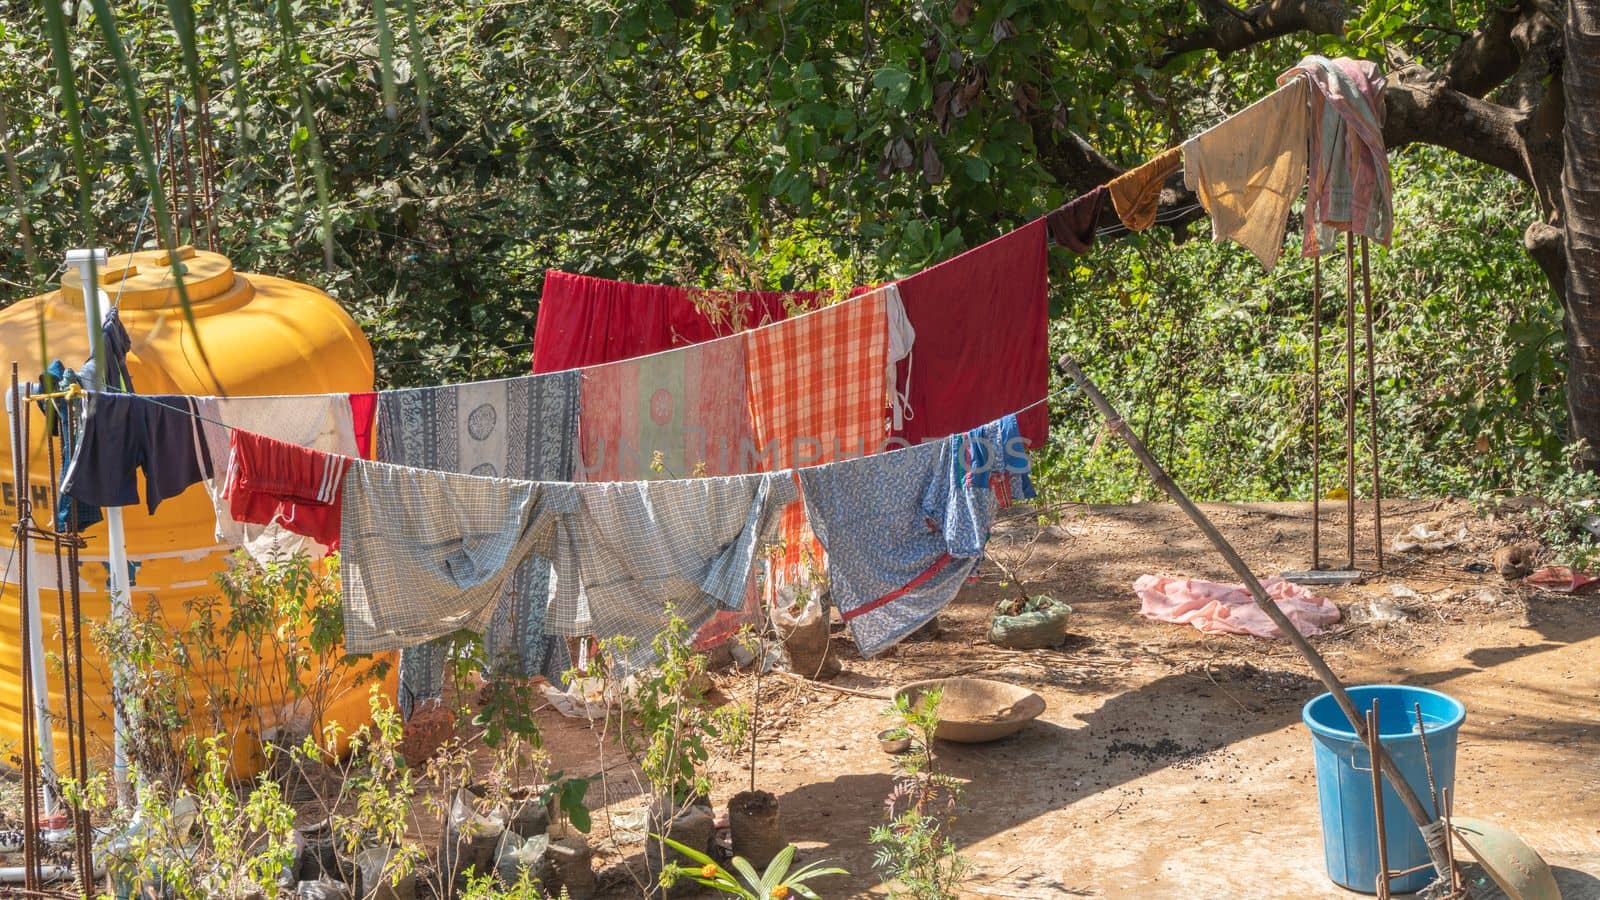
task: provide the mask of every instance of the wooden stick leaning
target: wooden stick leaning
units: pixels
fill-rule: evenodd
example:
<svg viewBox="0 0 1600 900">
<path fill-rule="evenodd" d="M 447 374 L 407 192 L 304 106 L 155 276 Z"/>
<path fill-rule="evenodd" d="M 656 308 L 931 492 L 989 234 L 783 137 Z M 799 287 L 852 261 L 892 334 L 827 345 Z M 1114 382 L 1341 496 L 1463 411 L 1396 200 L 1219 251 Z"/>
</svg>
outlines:
<svg viewBox="0 0 1600 900">
<path fill-rule="evenodd" d="M 1058 362 L 1060 370 L 1072 379 L 1098 410 L 1112 432 L 1126 443 L 1153 480 L 1200 529 L 1245 585 L 1255 603 L 1279 629 L 1285 639 L 1299 652 L 1342 710 L 1359 740 L 1365 742 L 1367 733 L 1363 717 L 1337 676 L 1271 598 L 1237 551 L 1211 522 L 1171 479 L 1109 402 L 1070 356 L 1062 356 Z M 1427 828 L 1434 822 L 1385 748 L 1379 743 L 1373 761 L 1374 769 L 1380 767 L 1425 838 L 1436 871 L 1443 873 L 1451 872 L 1445 845 L 1449 837 L 1439 830 Z"/>
</svg>

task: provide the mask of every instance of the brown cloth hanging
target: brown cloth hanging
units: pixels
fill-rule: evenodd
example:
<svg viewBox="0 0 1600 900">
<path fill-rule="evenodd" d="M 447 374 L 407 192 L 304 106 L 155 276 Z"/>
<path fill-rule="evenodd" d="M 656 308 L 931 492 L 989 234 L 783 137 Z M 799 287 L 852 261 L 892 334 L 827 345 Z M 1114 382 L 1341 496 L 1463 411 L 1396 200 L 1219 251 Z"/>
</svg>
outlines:
<svg viewBox="0 0 1600 900">
<path fill-rule="evenodd" d="M 1181 168 L 1181 147 L 1173 147 L 1142 165 L 1124 173 L 1106 185 L 1118 216 L 1126 227 L 1135 232 L 1146 230 L 1154 224 L 1161 191 L 1166 179 Z"/>
<path fill-rule="evenodd" d="M 1095 242 L 1097 224 L 1101 214 L 1107 192 L 1105 186 L 1098 186 L 1050 213 L 1046 216 L 1049 233 L 1055 243 L 1079 254 L 1088 252 Z"/>
</svg>

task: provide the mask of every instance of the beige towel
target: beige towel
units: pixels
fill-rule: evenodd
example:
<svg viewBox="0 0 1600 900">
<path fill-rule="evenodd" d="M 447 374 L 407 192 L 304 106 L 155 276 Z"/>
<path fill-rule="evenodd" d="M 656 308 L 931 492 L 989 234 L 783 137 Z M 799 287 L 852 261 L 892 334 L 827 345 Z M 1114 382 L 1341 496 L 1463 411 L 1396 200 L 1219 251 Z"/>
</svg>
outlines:
<svg viewBox="0 0 1600 900">
<path fill-rule="evenodd" d="M 1274 267 L 1280 254 L 1291 204 L 1301 192 L 1306 180 L 1310 116 L 1308 103 L 1310 87 L 1304 78 L 1296 79 L 1205 133 L 1182 144 L 1186 187 L 1195 192 L 1212 217 L 1214 240 L 1233 239 L 1253 252 L 1268 272 Z"/>
</svg>

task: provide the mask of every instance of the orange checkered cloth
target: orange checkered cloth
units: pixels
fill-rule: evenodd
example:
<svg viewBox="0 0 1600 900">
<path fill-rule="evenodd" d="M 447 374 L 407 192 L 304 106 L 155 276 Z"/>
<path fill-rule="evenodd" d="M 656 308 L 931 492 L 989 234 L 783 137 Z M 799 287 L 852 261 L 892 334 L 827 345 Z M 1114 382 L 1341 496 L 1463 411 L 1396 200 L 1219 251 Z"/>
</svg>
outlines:
<svg viewBox="0 0 1600 900">
<path fill-rule="evenodd" d="M 887 293 L 882 288 L 746 334 L 746 371 L 754 433 L 762 464 L 751 468 L 766 471 L 822 463 L 880 452 L 887 437 L 885 370 L 888 350 Z M 819 568 L 823 552 L 805 524 L 803 502 L 795 502 L 784 513 L 781 528 L 785 549 L 777 580 L 796 578 L 809 550 L 811 566 Z"/>
</svg>

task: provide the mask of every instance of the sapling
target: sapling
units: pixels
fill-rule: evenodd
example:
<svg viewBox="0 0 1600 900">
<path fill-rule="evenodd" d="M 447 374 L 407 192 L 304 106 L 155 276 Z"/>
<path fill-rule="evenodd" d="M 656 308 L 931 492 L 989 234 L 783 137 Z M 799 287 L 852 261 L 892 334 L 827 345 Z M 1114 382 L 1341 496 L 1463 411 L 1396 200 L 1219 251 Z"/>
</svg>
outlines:
<svg viewBox="0 0 1600 900">
<path fill-rule="evenodd" d="M 897 775 L 885 805 L 888 823 L 872 828 L 869 840 L 875 846 L 874 867 L 888 880 L 891 900 L 954 900 L 970 865 L 961 857 L 948 833 L 961 787 L 955 779 L 936 771 L 933 742 L 939 723 L 938 711 L 943 691 L 936 688 L 916 696 L 898 695 L 885 712 L 912 736 L 912 748 L 896 760 Z"/>
</svg>

